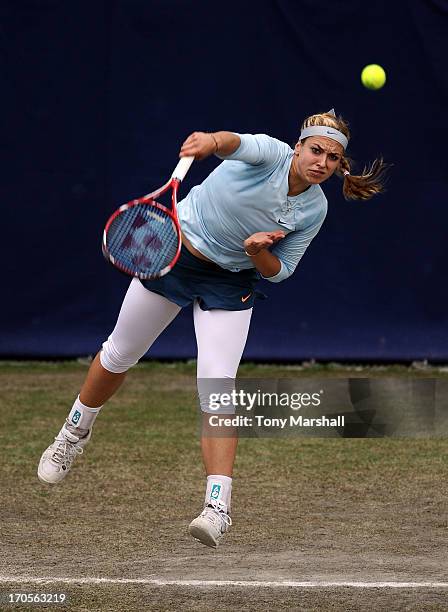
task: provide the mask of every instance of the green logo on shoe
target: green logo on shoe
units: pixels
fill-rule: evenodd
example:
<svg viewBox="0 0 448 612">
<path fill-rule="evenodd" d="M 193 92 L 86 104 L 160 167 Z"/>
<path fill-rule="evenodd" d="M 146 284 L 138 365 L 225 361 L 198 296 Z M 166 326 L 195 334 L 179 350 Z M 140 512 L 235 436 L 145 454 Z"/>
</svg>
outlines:
<svg viewBox="0 0 448 612">
<path fill-rule="evenodd" d="M 211 499 L 215 499 L 215 500 L 219 499 L 221 488 L 221 484 L 213 484 L 212 486 L 211 493 L 210 495 Z"/>
<path fill-rule="evenodd" d="M 82 416 L 80 411 L 76 410 L 73 415 L 71 420 L 74 425 L 76 425 L 79 423 L 81 416 Z"/>
</svg>

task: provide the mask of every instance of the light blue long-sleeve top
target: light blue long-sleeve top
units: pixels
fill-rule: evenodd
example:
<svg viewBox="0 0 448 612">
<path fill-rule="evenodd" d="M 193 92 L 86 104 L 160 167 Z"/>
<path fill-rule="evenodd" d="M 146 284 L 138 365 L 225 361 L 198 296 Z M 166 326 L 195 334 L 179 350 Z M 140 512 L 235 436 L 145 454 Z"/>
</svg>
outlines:
<svg viewBox="0 0 448 612">
<path fill-rule="evenodd" d="M 200 185 L 193 187 L 187 196 L 179 202 L 178 213 L 182 231 L 194 247 L 211 260 L 224 268 L 234 272 L 255 267 L 244 251 L 243 241 L 255 232 L 283 230 L 286 236 L 269 249 L 281 261 L 281 268 L 277 274 L 266 279 L 272 282 L 279 282 L 289 277 L 294 271 L 309 244 L 318 232 L 325 218 L 327 210 L 327 200 L 320 186 L 314 184 L 298 196 L 288 196 L 288 176 L 294 151 L 285 143 L 264 134 L 237 134 L 242 142 L 235 152 L 227 156 L 219 156 L 223 161 Z"/>
</svg>

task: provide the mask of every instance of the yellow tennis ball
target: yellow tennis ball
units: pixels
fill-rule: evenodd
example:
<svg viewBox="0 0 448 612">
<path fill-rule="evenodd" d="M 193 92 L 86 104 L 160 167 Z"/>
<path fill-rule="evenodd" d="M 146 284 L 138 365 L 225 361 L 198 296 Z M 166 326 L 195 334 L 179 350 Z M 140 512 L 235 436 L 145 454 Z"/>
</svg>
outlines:
<svg viewBox="0 0 448 612">
<path fill-rule="evenodd" d="M 361 74 L 361 79 L 362 83 L 366 88 L 370 89 L 375 90 L 379 89 L 383 87 L 386 81 L 386 74 L 384 69 L 380 65 L 376 64 L 371 64 L 364 67 Z"/>
</svg>

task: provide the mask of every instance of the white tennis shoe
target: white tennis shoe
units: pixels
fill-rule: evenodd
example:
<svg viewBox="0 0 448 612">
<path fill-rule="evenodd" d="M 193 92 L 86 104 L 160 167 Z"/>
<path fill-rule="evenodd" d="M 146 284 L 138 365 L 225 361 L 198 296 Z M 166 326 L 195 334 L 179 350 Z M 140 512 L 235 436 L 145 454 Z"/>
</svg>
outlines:
<svg viewBox="0 0 448 612">
<path fill-rule="evenodd" d="M 227 511 L 226 504 L 220 501 L 211 500 L 209 504 L 205 506 L 203 512 L 189 524 L 189 533 L 196 539 L 203 544 L 210 547 L 217 547 L 220 539 L 229 529 L 232 524 L 232 520 Z"/>
<path fill-rule="evenodd" d="M 90 439 L 92 431 L 91 428 L 87 436 L 80 438 L 73 434 L 67 429 L 65 423 L 56 437 L 54 442 L 45 450 L 40 460 L 38 468 L 38 478 L 43 482 L 47 484 L 56 484 L 63 480 L 68 473 L 76 456 L 83 453 L 83 449 Z"/>
</svg>

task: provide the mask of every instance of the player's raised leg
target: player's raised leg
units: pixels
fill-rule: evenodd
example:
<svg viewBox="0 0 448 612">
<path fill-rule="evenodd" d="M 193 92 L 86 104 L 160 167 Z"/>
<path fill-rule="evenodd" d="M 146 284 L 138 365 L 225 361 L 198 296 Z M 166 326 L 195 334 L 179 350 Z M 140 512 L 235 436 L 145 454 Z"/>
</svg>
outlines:
<svg viewBox="0 0 448 612">
<path fill-rule="evenodd" d="M 194 308 L 194 319 L 198 348 L 198 365 L 197 370 L 199 394 L 203 419 L 201 443 L 202 453 L 207 479 L 203 512 L 188 526 L 191 535 L 207 546 L 216 547 L 220 539 L 228 530 L 232 523 L 230 516 L 233 467 L 238 442 L 237 429 L 232 427 L 214 429 L 209 426 L 209 417 L 213 412 L 208 404 L 206 391 L 209 387 L 205 379 L 213 379 L 212 386 L 221 389 L 233 389 L 237 371 L 247 338 L 252 310 L 232 311 L 218 309 L 202 311 L 196 301 Z"/>
<path fill-rule="evenodd" d="M 123 302 L 115 328 L 92 363 L 85 381 L 64 424 L 52 443 L 44 452 L 38 465 L 38 477 L 42 482 L 53 484 L 60 482 L 68 473 L 75 458 L 82 453 L 91 436 L 93 425 L 104 403 L 115 393 L 122 383 L 129 368 L 136 364 L 147 351 L 159 335 L 164 330 L 180 311 L 180 307 L 163 297 L 146 289 L 139 280 L 134 279 L 131 283 Z"/>
</svg>

